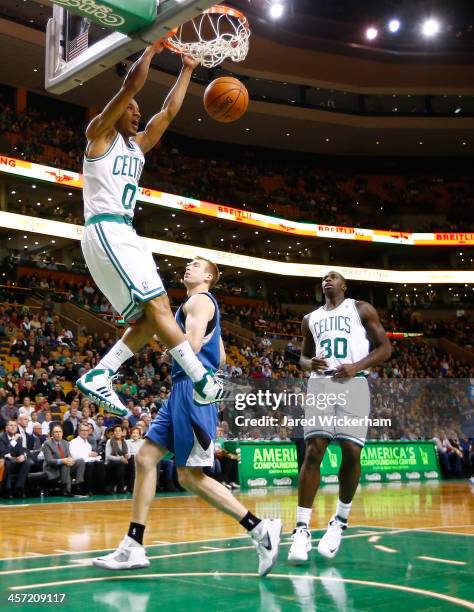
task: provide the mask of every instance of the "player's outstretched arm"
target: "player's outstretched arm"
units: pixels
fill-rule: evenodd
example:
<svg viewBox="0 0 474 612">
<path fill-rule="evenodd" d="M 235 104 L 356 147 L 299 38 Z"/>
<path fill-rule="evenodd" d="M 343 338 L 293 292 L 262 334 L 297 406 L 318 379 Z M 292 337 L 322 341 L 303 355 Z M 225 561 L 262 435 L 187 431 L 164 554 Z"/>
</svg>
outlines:
<svg viewBox="0 0 474 612">
<path fill-rule="evenodd" d="M 206 296 L 202 294 L 198 294 L 193 296 L 187 301 L 185 306 L 186 322 L 186 338 L 189 342 L 194 352 L 198 353 L 201 349 L 208 323 L 213 317 L 215 309 L 214 303 Z"/>
<path fill-rule="evenodd" d="M 120 90 L 109 102 L 101 113 L 91 121 L 86 130 L 86 138 L 90 142 L 106 134 L 115 130 L 115 126 L 117 122 L 123 114 L 132 100 L 143 87 L 147 78 L 151 61 L 154 55 L 162 51 L 163 47 L 163 43 L 161 40 L 151 46 L 147 47 L 138 60 L 133 64 L 126 77 Z"/>
<path fill-rule="evenodd" d="M 174 86 L 164 101 L 161 111 L 153 116 L 148 123 L 144 131 L 137 134 L 135 140 L 145 154 L 158 143 L 166 130 L 181 108 L 190 82 L 193 70 L 199 65 L 199 62 L 187 56 L 183 56 L 183 67 L 179 76 Z"/>
</svg>

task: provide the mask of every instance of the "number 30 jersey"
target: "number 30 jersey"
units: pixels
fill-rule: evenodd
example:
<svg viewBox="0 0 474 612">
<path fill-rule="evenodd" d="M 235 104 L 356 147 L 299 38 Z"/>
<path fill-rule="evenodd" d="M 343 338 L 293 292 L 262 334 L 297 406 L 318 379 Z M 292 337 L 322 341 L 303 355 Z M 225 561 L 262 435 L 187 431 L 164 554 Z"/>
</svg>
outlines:
<svg viewBox="0 0 474 612">
<path fill-rule="evenodd" d="M 336 309 L 328 310 L 323 306 L 310 313 L 308 321 L 309 328 L 313 336 L 316 350 L 315 356 L 326 360 L 328 364 L 327 371 L 331 371 L 344 364 L 352 364 L 367 356 L 370 350 L 368 338 L 357 309 L 356 300 L 347 298 Z"/>
<path fill-rule="evenodd" d="M 139 181 L 145 161 L 144 155 L 137 143 L 132 140 L 127 141 L 118 132 L 112 144 L 103 155 L 95 158 L 84 156 L 83 173 L 84 184 L 83 188 L 84 210 L 85 221 L 94 216 L 106 213 L 111 214 L 126 215 L 133 218 Z"/>
</svg>

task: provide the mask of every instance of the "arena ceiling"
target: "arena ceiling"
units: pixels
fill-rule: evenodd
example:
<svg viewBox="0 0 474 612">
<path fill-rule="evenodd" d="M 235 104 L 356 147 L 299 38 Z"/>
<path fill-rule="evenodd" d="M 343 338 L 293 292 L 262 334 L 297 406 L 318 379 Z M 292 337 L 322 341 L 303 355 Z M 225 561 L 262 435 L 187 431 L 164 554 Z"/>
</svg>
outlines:
<svg viewBox="0 0 474 612">
<path fill-rule="evenodd" d="M 198 74 L 198 78 L 191 84 L 186 103 L 173 125 L 174 131 L 191 137 L 331 155 L 418 156 L 471 156 L 474 149 L 474 54 L 468 53 L 448 61 L 445 56 L 429 63 L 404 60 L 380 60 L 325 51 L 287 47 L 256 33 L 253 38 L 248 59 L 242 64 L 225 64 L 225 73 L 233 71 L 256 91 L 245 118 L 233 124 L 221 125 L 207 118 L 201 100 L 207 75 Z M 21 9 L 25 25 L 12 21 L 12 15 L 0 20 L 0 50 L 2 61 L 0 81 L 44 94 L 44 23 L 50 10 L 47 4 L 28 0 L 20 5 L 13 0 L 3 0 L 0 15 Z M 158 110 L 179 66 L 176 58 L 163 55 L 156 59 L 157 70 L 152 70 L 146 86 L 139 99 L 145 117 Z M 113 69 L 63 95 L 65 101 L 93 108 L 101 108 L 120 85 L 121 79 Z M 258 82 L 271 89 L 273 83 L 277 98 L 288 87 L 288 101 L 267 102 L 264 94 L 260 96 Z M 426 116 L 426 105 L 428 96 L 432 96 L 449 110 L 436 116 Z M 302 87 L 316 94 L 313 106 L 301 106 L 292 92 L 300 93 Z M 364 113 L 347 111 L 344 104 L 358 104 L 361 99 L 371 100 Z M 412 109 L 417 103 L 421 106 L 405 113 L 398 109 Z M 380 105 L 371 107 L 374 100 Z"/>
</svg>

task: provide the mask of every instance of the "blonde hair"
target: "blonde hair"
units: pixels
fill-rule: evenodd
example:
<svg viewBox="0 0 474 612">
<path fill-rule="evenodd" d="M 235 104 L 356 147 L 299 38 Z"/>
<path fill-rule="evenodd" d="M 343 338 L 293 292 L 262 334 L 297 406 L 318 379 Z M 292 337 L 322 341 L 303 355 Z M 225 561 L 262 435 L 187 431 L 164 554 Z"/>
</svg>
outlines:
<svg viewBox="0 0 474 612">
<path fill-rule="evenodd" d="M 197 256 L 193 259 L 203 261 L 207 262 L 207 271 L 211 274 L 212 278 L 209 287 L 211 289 L 218 283 L 220 276 L 220 272 L 217 265 L 211 261 L 206 258 L 199 256 Z"/>
</svg>

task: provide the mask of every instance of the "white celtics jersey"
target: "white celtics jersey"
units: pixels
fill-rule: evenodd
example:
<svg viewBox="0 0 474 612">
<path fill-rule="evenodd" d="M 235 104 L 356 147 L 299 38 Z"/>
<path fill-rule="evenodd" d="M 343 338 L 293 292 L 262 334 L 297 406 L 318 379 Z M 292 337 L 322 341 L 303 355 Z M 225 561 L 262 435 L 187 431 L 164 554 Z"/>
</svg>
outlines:
<svg viewBox="0 0 474 612">
<path fill-rule="evenodd" d="M 118 133 L 107 152 L 100 156 L 95 158 L 84 157 L 83 173 L 84 181 L 83 193 L 85 222 L 93 216 L 106 213 L 111 214 L 126 215 L 133 217 L 139 181 L 145 161 L 144 156 L 139 146 L 133 141 L 127 141 Z"/>
<path fill-rule="evenodd" d="M 315 357 L 326 359 L 328 365 L 328 370 L 332 370 L 343 364 L 352 364 L 366 357 L 369 352 L 369 341 L 357 309 L 355 300 L 347 298 L 336 309 L 328 310 L 323 306 L 312 312 L 309 317 L 309 328 L 313 336 L 316 349 Z"/>
</svg>

